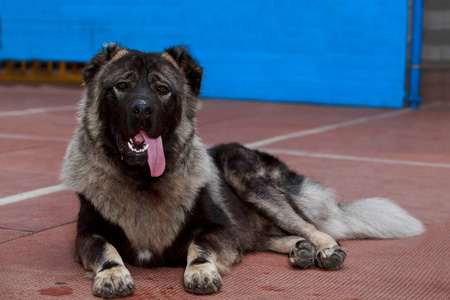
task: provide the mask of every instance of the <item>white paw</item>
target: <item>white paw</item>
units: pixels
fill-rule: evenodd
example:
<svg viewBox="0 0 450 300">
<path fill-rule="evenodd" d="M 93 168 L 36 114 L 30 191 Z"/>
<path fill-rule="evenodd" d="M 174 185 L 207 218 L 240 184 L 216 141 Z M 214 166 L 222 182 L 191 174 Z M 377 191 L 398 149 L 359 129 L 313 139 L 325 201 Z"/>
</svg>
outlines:
<svg viewBox="0 0 450 300">
<path fill-rule="evenodd" d="M 94 279 L 93 290 L 93 294 L 100 297 L 107 298 L 117 298 L 124 297 L 130 295 L 134 292 L 135 288 L 131 275 L 127 269 L 123 266 L 118 266 L 101 271 L 96 275 Z"/>
<path fill-rule="evenodd" d="M 185 290 L 188 292 L 198 294 L 210 294 L 219 291 L 223 283 L 220 275 L 215 265 L 209 262 L 205 263 L 199 264 L 198 265 L 188 266 L 185 271 L 184 280 Z"/>
</svg>

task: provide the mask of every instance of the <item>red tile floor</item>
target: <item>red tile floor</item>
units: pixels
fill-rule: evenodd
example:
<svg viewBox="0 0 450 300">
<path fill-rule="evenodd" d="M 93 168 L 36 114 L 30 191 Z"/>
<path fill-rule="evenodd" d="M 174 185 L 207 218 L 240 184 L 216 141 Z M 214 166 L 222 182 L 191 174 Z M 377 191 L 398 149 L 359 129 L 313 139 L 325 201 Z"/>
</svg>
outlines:
<svg viewBox="0 0 450 300">
<path fill-rule="evenodd" d="M 198 116 L 199 134 L 207 144 L 236 141 L 271 152 L 287 162 L 290 167 L 335 188 L 342 202 L 365 197 L 380 196 L 392 198 L 424 223 L 427 231 L 421 236 L 399 240 L 366 240 L 341 242 L 348 254 L 344 269 L 337 271 L 325 271 L 315 268 L 300 270 L 289 267 L 287 256 L 271 253 L 248 254 L 224 279 L 224 286 L 220 292 L 207 298 L 214 299 L 450 299 L 450 239 L 449 231 L 450 194 L 450 108 L 447 104 L 433 103 L 416 111 L 322 106 L 215 100 L 203 100 L 203 107 Z M 78 205 L 75 195 L 61 187 L 58 175 L 64 153 L 75 126 L 76 104 L 81 94 L 81 88 L 49 86 L 9 85 L 0 88 L 0 299 L 94 299 L 91 293 L 92 281 L 84 276 L 84 271 L 74 260 L 75 223 Z M 133 299 L 199 299 L 184 292 L 182 285 L 183 268 L 146 269 L 130 267 L 137 287 Z"/>
</svg>

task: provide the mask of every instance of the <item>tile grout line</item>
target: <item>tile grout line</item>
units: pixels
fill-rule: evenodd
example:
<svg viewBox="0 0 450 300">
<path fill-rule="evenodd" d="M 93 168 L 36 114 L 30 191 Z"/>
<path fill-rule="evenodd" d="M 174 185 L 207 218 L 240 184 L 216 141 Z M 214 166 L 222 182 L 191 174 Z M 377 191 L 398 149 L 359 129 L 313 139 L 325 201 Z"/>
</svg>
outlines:
<svg viewBox="0 0 450 300">
<path fill-rule="evenodd" d="M 58 106 L 56 107 L 52 107 L 36 108 L 20 110 L 0 112 L 0 117 L 25 116 L 24 115 L 43 113 L 47 112 L 64 111 L 76 110 L 78 106 Z"/>
<path fill-rule="evenodd" d="M 19 237 L 16 237 L 11 239 L 0 241 L 0 245 L 3 244 L 20 239 L 26 237 L 28 237 L 34 234 L 34 232 L 32 231 L 27 231 L 19 229 L 1 228 L 0 229 L 6 230 L 17 231 L 28 233 L 28 234 L 23 235 Z"/>
<path fill-rule="evenodd" d="M 312 152 L 308 151 L 296 150 L 281 149 L 267 148 L 261 149 L 274 154 L 280 154 L 296 156 L 318 158 L 322 158 L 338 160 L 362 161 L 366 162 L 388 164 L 402 165 L 424 167 L 446 168 L 450 168 L 450 164 L 444 163 L 434 163 L 415 161 L 402 160 L 377 158 L 356 156 L 352 156 L 332 154 Z"/>
<path fill-rule="evenodd" d="M 3 244 L 17 240 L 27 237 L 29 237 L 33 235 L 35 233 L 30 232 L 30 234 L 14 238 L 7 240 L 5 240 L 0 242 L 0 245 Z"/>
<path fill-rule="evenodd" d="M 57 192 L 66 190 L 66 188 L 61 184 L 57 185 L 38 189 L 10 196 L 4 197 L 5 198 L 0 198 L 0 206 L 14 203 L 33 198 Z"/>
<path fill-rule="evenodd" d="M 29 233 L 29 234 L 19 237 L 4 241 L 0 242 L 0 244 L 1 244 L 24 238 L 29 237 L 36 234 L 50 230 L 54 229 L 71 224 L 73 224 L 77 222 L 77 220 L 72 220 L 74 221 L 69 221 L 65 223 L 53 226 L 39 230 L 36 231 L 19 229 L 4 228 L 0 228 L 1 229 L 7 230 L 18 231 Z M 1 203 L 0 205 L 1 207 Z"/>
<path fill-rule="evenodd" d="M 12 228 L 2 227 L 0 225 L 0 230 L 6 230 L 17 231 L 26 232 L 31 234 L 35 232 L 31 230 L 20 229 L 16 229 Z"/>
<path fill-rule="evenodd" d="M 10 134 L 0 133 L 0 139 L 12 139 L 25 140 L 44 141 L 64 142 L 67 143 L 71 141 L 71 139 L 61 138 L 54 138 L 37 136 L 27 135 L 14 134 Z"/>
<path fill-rule="evenodd" d="M 397 111 L 392 111 L 385 113 L 374 115 L 375 116 L 362 117 L 352 120 L 330 125 L 323 126 L 307 130 L 304 130 L 287 134 L 285 134 L 262 140 L 250 143 L 245 144 L 245 146 L 251 148 L 255 148 L 282 141 L 294 138 L 317 134 L 333 130 L 352 126 L 368 122 L 370 121 L 384 119 L 409 113 L 413 111 L 412 109 L 405 109 Z"/>
</svg>

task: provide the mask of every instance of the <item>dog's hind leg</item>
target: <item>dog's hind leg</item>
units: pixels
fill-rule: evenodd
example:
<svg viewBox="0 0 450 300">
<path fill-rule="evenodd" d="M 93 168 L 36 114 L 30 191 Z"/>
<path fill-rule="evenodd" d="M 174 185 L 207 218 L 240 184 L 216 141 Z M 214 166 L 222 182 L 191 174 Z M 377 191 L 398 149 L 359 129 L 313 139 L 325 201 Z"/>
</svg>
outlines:
<svg viewBox="0 0 450 300">
<path fill-rule="evenodd" d="M 269 179 L 262 177 L 247 178 L 243 182 L 246 188 L 235 190 L 242 200 L 252 207 L 263 216 L 288 233 L 306 238 L 316 249 L 316 265 L 321 268 L 328 269 L 338 269 L 342 267 L 346 254 L 331 236 L 316 229 L 314 225 L 304 220 L 295 205 L 295 199 L 289 194 L 279 188 Z"/>
<path fill-rule="evenodd" d="M 249 149 L 237 144 L 228 144 L 211 149 L 211 154 L 223 171 L 224 179 L 233 189 L 241 199 L 261 215 L 285 231 L 292 235 L 302 236 L 312 243 L 316 249 L 316 265 L 321 268 L 328 269 L 338 269 L 342 267 L 346 254 L 331 236 L 318 230 L 304 213 L 309 211 L 309 200 L 319 203 L 323 206 L 333 199 L 327 199 L 329 195 L 326 190 L 314 189 L 314 199 L 302 199 L 302 192 L 308 192 L 312 189 L 307 187 L 308 191 L 302 190 L 306 178 L 291 171 L 279 160 L 265 153 Z"/>
<path fill-rule="evenodd" d="M 302 269 L 308 268 L 314 264 L 315 257 L 316 251 L 313 245 L 309 241 L 302 237 L 298 236 L 279 236 L 274 237 L 268 237 L 264 238 L 260 241 L 258 250 L 265 251 L 271 251 L 285 254 L 289 254 L 289 259 L 293 266 Z"/>
</svg>

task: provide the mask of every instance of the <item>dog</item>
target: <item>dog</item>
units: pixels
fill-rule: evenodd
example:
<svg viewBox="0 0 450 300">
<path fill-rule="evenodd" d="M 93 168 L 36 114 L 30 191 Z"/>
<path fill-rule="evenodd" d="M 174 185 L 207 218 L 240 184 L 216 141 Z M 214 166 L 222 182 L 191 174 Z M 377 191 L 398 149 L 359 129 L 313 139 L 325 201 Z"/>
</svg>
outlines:
<svg viewBox="0 0 450 300">
<path fill-rule="evenodd" d="M 77 222 L 76 253 L 84 269 L 94 274 L 93 294 L 106 298 L 124 297 L 133 293 L 135 289 L 133 280 L 123 261 L 142 267 L 167 266 L 185 266 L 184 287 L 187 292 L 198 294 L 209 294 L 219 291 L 223 283 L 221 276 L 239 262 L 244 254 L 253 251 L 272 251 L 287 254 L 292 266 L 303 269 L 313 266 L 330 270 L 341 269 L 347 256 L 336 240 L 371 238 L 401 238 L 414 236 L 424 232 L 423 224 L 388 199 L 377 198 L 365 199 L 343 205 L 336 204 L 333 191 L 313 180 L 291 170 L 282 162 L 269 154 L 247 148 L 237 143 L 220 145 L 207 149 L 196 134 L 196 113 L 200 106 L 199 98 L 203 69 L 184 47 L 172 47 L 160 53 L 146 53 L 125 48 L 117 44 L 108 44 L 89 62 L 83 73 L 85 90 L 79 106 L 78 126 L 69 145 L 64 159 L 61 177 L 65 185 L 76 192 L 81 203 Z"/>
</svg>

